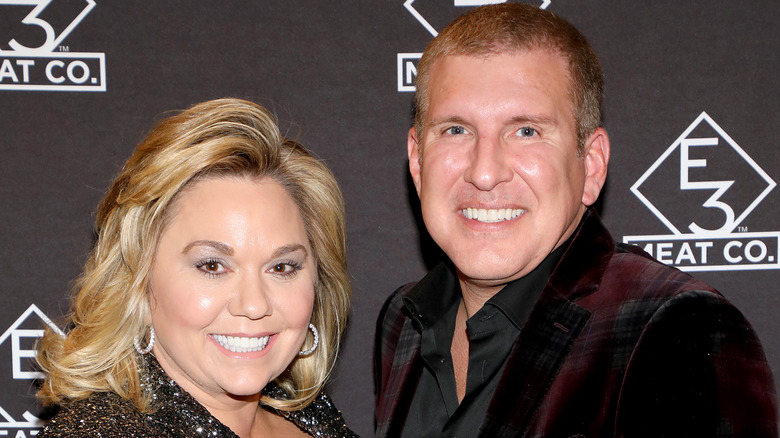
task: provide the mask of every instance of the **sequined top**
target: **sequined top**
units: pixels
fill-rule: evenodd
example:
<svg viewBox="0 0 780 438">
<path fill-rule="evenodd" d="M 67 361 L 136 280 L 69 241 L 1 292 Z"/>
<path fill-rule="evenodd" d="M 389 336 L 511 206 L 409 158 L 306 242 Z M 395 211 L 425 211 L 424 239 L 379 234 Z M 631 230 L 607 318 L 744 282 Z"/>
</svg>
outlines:
<svg viewBox="0 0 780 438">
<path fill-rule="evenodd" d="M 142 377 L 142 387 L 152 392 L 156 411 L 150 414 L 143 414 L 136 409 L 132 402 L 110 392 L 93 393 L 89 398 L 78 401 L 62 409 L 37 436 L 41 438 L 66 437 L 163 437 L 167 438 L 182 437 L 238 437 L 230 429 L 213 416 L 187 392 L 166 375 L 155 359 L 149 354 L 147 361 L 147 370 Z M 290 412 L 275 411 L 311 436 L 327 438 L 358 437 L 345 425 L 342 415 L 323 391 L 309 406 L 298 411 Z M 272 398 L 284 398 L 284 391 L 277 387 L 266 392 Z"/>
</svg>

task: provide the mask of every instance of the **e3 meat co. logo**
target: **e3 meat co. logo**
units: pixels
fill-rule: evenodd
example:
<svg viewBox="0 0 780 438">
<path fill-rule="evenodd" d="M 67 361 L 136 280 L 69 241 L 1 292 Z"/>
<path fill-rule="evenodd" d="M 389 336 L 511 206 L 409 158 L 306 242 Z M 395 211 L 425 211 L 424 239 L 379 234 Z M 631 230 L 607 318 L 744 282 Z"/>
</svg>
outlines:
<svg viewBox="0 0 780 438">
<path fill-rule="evenodd" d="M 434 37 L 438 35 L 437 25 L 432 24 L 433 16 L 439 19 L 438 27 L 443 28 L 450 20 L 467 11 L 459 8 L 466 7 L 475 7 L 484 5 L 505 3 L 507 0 L 451 0 L 447 2 L 430 0 L 405 0 L 403 6 L 424 29 Z M 397 92 L 415 92 L 414 82 L 417 72 L 417 64 L 422 55 L 419 51 L 412 53 L 397 53 Z M 541 9 L 546 9 L 550 4 L 552 0 L 539 0 Z M 450 7 L 456 7 L 453 15 Z M 442 20 L 443 16 L 447 18 Z"/>
<path fill-rule="evenodd" d="M 780 269 L 780 231 L 748 232 L 747 227 L 741 226 L 744 219 L 763 201 L 776 185 L 774 180 L 719 126 L 707 114 L 703 112 L 636 182 L 630 189 L 657 218 L 661 220 L 673 234 L 666 235 L 624 236 L 624 242 L 639 245 L 661 262 L 675 266 L 684 271 L 708 271 Z"/>
<path fill-rule="evenodd" d="M 39 429 L 43 426 L 43 421 L 38 417 L 41 407 L 35 401 L 33 381 L 44 377 L 35 365 L 36 343 L 44 334 L 43 328 L 47 326 L 60 335 L 65 334 L 33 303 L 0 336 L 0 369 L 6 372 L 0 374 L 0 410 L 0 436 L 7 436 L 17 438 L 25 438 L 37 435 Z"/>
<path fill-rule="evenodd" d="M 76 28 L 95 6 L 94 0 L 0 0 L 0 90 L 61 91 L 106 91 L 105 53 L 85 53 L 71 52 L 68 46 L 63 45 L 64 40 Z"/>
</svg>

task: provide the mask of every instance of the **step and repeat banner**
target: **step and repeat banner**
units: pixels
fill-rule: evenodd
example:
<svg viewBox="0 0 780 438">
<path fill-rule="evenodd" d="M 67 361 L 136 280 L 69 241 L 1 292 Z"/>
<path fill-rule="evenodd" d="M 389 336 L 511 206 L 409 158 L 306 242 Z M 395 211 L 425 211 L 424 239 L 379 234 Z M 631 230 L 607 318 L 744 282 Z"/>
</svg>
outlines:
<svg viewBox="0 0 780 438">
<path fill-rule="evenodd" d="M 38 434 L 41 411 L 33 396 L 38 375 L 33 362 L 35 344 L 45 325 L 61 331 L 70 289 L 94 241 L 93 222 L 95 208 L 116 173 L 147 130 L 168 113 L 208 99 L 230 96 L 251 99 L 273 110 L 287 136 L 298 139 L 332 168 L 343 189 L 347 204 L 349 266 L 354 288 L 353 313 L 330 392 L 351 427 L 366 437 L 373 433 L 371 360 L 375 317 L 386 296 L 400 284 L 419 279 L 441 256 L 421 226 L 417 197 L 407 173 L 406 143 L 417 62 L 424 47 L 451 19 L 487 0 L 266 0 L 260 1 L 0 0 L 0 367 L 0 436 L 27 437 Z M 609 180 L 597 207 L 617 240 L 638 244 L 664 263 L 676 266 L 714 285 L 744 312 L 759 334 L 774 372 L 780 376 L 780 189 L 780 147 L 776 135 L 780 120 L 780 58 L 780 1 L 764 0 L 754 2 L 665 0 L 649 2 L 542 0 L 529 2 L 567 17 L 588 37 L 602 61 L 606 82 L 606 125 L 613 147 Z"/>
</svg>

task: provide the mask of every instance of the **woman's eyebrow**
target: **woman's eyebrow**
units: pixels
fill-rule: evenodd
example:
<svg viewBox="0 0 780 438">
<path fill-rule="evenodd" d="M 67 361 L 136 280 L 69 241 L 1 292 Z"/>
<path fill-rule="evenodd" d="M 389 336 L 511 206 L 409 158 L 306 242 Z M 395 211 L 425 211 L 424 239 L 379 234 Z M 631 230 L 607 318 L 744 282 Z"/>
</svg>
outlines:
<svg viewBox="0 0 780 438">
<path fill-rule="evenodd" d="M 277 248 L 274 252 L 274 257 L 278 257 L 292 252 L 299 251 L 299 250 L 304 252 L 304 255 L 308 255 L 308 251 L 307 251 L 305 246 L 300 244 L 290 244 L 292 245 L 287 245 Z"/>
<path fill-rule="evenodd" d="M 215 241 L 209 240 L 198 240 L 190 243 L 183 249 L 182 253 L 187 253 L 191 249 L 196 246 L 205 246 L 213 248 L 222 253 L 226 255 L 232 255 L 234 252 L 233 248 L 229 245 L 222 242 Z"/>
</svg>

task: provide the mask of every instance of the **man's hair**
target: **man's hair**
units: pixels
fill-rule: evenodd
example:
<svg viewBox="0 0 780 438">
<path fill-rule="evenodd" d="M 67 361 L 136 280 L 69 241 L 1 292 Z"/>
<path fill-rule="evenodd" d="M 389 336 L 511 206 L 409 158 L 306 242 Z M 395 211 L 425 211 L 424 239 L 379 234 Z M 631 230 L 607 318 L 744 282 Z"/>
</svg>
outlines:
<svg viewBox="0 0 780 438">
<path fill-rule="evenodd" d="M 568 64 L 570 83 L 569 88 L 579 147 L 583 148 L 585 140 L 602 124 L 603 80 L 602 72 L 595 53 L 583 35 L 570 23 L 550 12 L 531 5 L 516 3 L 504 3 L 476 8 L 461 16 L 448 25 L 426 48 L 417 66 L 414 124 L 420 146 L 424 133 L 424 121 L 429 106 L 428 93 L 431 70 L 436 60 L 451 55 L 482 56 L 541 49 L 560 54 Z"/>
<path fill-rule="evenodd" d="M 151 395 L 140 387 L 139 370 L 143 370 L 143 358 L 134 350 L 133 341 L 147 336 L 146 322 L 150 317 L 149 299 L 149 275 L 160 237 L 175 213 L 178 196 L 194 183 L 209 178 L 269 178 L 284 187 L 300 211 L 316 266 L 315 300 L 311 321 L 321 333 L 319 346 L 313 354 L 297 358 L 275 382 L 289 394 L 290 399 L 278 400 L 263 396 L 262 401 L 276 409 L 291 410 L 305 406 L 319 394 L 334 364 L 350 305 L 351 288 L 346 268 L 345 217 L 343 198 L 332 173 L 299 144 L 282 136 L 274 116 L 264 108 L 251 102 L 235 99 L 220 99 L 202 103 L 161 121 L 138 146 L 110 187 L 96 214 L 97 240 L 84 269 L 74 288 L 69 323 L 72 328 L 65 339 L 49 330 L 40 343 L 38 360 L 47 377 L 38 395 L 47 404 L 68 404 L 97 392 L 110 391 L 130 400 L 144 413 L 155 409 Z M 306 345 L 312 344 L 312 335 L 307 335 Z"/>
</svg>

